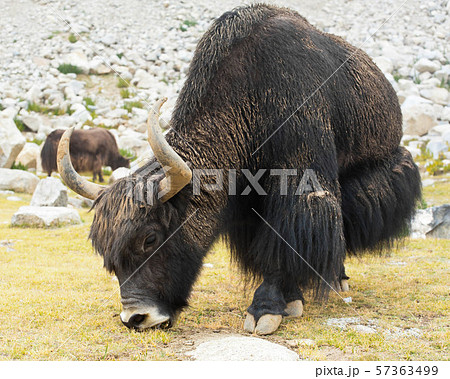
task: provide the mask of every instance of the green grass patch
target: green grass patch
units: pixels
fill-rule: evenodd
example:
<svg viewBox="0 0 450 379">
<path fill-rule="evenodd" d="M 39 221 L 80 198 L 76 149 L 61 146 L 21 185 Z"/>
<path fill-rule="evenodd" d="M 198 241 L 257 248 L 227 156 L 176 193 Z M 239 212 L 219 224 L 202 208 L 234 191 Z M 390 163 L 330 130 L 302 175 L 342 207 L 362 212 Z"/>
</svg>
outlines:
<svg viewBox="0 0 450 379">
<path fill-rule="evenodd" d="M 105 176 L 110 176 L 112 174 L 112 170 L 111 169 L 107 167 L 103 167 L 102 170 L 102 174 Z"/>
<path fill-rule="evenodd" d="M 132 161 L 133 161 L 137 158 L 134 153 L 134 152 L 128 149 L 119 149 L 119 153 L 124 157 L 128 158 Z"/>
<path fill-rule="evenodd" d="M 26 171 L 28 170 L 28 168 L 25 164 L 24 166 L 21 162 L 13 162 L 13 166 L 12 164 L 11 169 L 14 169 Z"/>
<path fill-rule="evenodd" d="M 82 69 L 74 65 L 70 64 L 60 64 L 57 69 L 62 73 L 65 74 L 72 73 L 77 74 L 77 75 L 82 73 Z"/>
<path fill-rule="evenodd" d="M 27 110 L 31 112 L 34 112 L 46 114 L 52 114 L 56 116 L 67 114 L 71 115 L 74 112 L 68 106 L 67 110 L 66 110 L 59 108 L 52 108 L 38 104 L 33 102 L 28 104 Z"/>
<path fill-rule="evenodd" d="M 198 23 L 194 20 L 184 20 L 180 25 L 180 27 L 179 27 L 182 32 L 184 32 L 188 30 L 188 28 L 198 25 L 196 24 Z"/>
<path fill-rule="evenodd" d="M 124 79 L 120 77 L 118 79 L 117 87 L 120 88 L 126 88 L 130 86 L 130 83 Z"/>
<path fill-rule="evenodd" d="M 27 128 L 23 122 L 23 121 L 19 119 L 16 117 L 14 117 L 14 122 L 17 128 L 20 132 L 23 132 L 27 130 Z"/>
<path fill-rule="evenodd" d="M 77 36 L 72 33 L 72 34 L 69 35 L 68 39 L 70 43 L 74 43 L 78 41 L 78 40 Z"/>
<path fill-rule="evenodd" d="M 131 97 L 131 94 L 129 90 L 125 88 L 120 90 L 120 96 L 125 99 L 127 99 Z"/>
<path fill-rule="evenodd" d="M 44 141 L 45 140 L 41 140 L 34 138 L 36 139 L 34 139 L 29 142 L 34 143 L 38 145 L 41 145 Z"/>
<path fill-rule="evenodd" d="M 84 97 L 83 100 L 84 105 L 87 107 L 91 106 L 95 106 L 95 103 L 93 99 L 89 97 Z"/>
<path fill-rule="evenodd" d="M 142 102 L 138 101 L 129 101 L 131 102 L 126 102 L 123 106 L 123 108 L 127 110 L 128 112 L 132 112 L 132 108 L 141 108 L 141 110 L 144 106 Z"/>
</svg>

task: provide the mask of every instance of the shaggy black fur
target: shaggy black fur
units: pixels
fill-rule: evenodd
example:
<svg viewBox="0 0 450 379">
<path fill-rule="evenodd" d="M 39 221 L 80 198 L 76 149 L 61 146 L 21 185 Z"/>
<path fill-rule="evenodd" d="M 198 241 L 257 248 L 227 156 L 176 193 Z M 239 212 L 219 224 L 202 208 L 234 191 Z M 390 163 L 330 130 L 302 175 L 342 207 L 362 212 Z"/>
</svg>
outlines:
<svg viewBox="0 0 450 379">
<path fill-rule="evenodd" d="M 202 259 L 215 239 L 222 234 L 227 237 L 234 258 L 250 278 L 265 279 L 249 311 L 258 317 L 265 313 L 283 314 L 286 302 L 302 298 L 301 289 L 312 288 L 318 296 L 327 292 L 328 285 L 345 276 L 343 262 L 347 251 L 352 253 L 374 248 L 399 236 L 408 223 L 420 194 L 420 183 L 418 171 L 407 151 L 399 147 L 402 131 L 400 107 L 395 93 L 388 81 L 366 54 L 337 37 L 320 32 L 294 11 L 266 5 L 255 5 L 229 11 L 215 21 L 199 43 L 174 111 L 167 141 L 195 169 L 224 169 L 225 185 L 228 169 L 236 169 L 236 196 L 229 196 L 226 189 L 193 196 L 190 185 L 166 203 L 149 206 L 127 196 L 129 178 L 120 180 L 102 194 L 95 204 L 96 213 L 91 232 L 94 248 L 105 257 L 105 267 L 116 272 L 122 284 L 130 272 L 151 256 L 150 261 L 126 283 L 125 297 L 132 296 L 138 302 L 155 302 L 172 314 L 184 304 L 201 266 Z M 268 195 L 260 196 L 253 192 L 246 196 L 241 195 L 248 183 L 242 172 L 244 168 L 256 173 L 260 168 L 297 169 L 299 176 L 289 178 L 288 195 L 280 195 L 279 178 L 265 174 L 259 182 Z M 314 170 L 323 190 L 294 195 L 301 176 L 306 169 Z M 145 167 L 131 179 L 155 187 L 161 177 L 144 175 Z M 156 231 L 159 243 L 144 249 L 146 236 Z"/>
<path fill-rule="evenodd" d="M 80 130 L 74 130 L 70 143 L 71 160 L 74 167 L 77 172 L 88 171 L 92 171 L 94 182 L 98 176 L 98 180 L 103 183 L 102 166 L 109 166 L 114 170 L 120 167 L 130 167 L 129 159 L 121 156 L 114 136 L 107 130 L 99 128 L 100 129 Z M 48 136 L 41 151 L 41 158 L 43 170 L 50 176 L 53 171 L 57 171 L 57 164 L 56 160 L 58 144 L 65 130 L 58 129 L 51 132 Z"/>
</svg>

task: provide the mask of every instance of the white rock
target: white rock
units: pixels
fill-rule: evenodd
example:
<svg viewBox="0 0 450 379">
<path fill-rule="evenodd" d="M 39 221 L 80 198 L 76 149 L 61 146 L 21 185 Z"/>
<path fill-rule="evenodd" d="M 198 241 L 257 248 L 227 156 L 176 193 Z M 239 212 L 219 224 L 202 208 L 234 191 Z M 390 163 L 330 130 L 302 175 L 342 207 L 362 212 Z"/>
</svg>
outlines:
<svg viewBox="0 0 450 379">
<path fill-rule="evenodd" d="M 22 198 L 15 196 L 10 196 L 6 198 L 8 199 L 6 200 L 11 201 L 22 201 Z"/>
<path fill-rule="evenodd" d="M 0 168 L 0 190 L 11 190 L 15 192 L 28 193 L 32 194 L 34 191 L 40 179 L 35 175 L 29 172 L 21 170 L 2 168 Z"/>
<path fill-rule="evenodd" d="M 426 72 L 433 73 L 441 68 L 441 65 L 437 62 L 424 58 L 421 58 L 414 66 L 415 69 L 420 73 Z"/>
<path fill-rule="evenodd" d="M 411 223 L 411 238 L 439 238 L 450 239 L 450 205 L 448 204 L 439 206 L 433 207 L 422 210 L 417 210 L 416 214 Z"/>
<path fill-rule="evenodd" d="M 34 132 L 38 132 L 42 124 L 42 122 L 41 118 L 37 115 L 34 114 L 30 114 L 22 117 L 22 121 L 28 128 Z"/>
<path fill-rule="evenodd" d="M 185 354 L 191 356 L 196 360 L 203 361 L 295 361 L 299 360 L 299 356 L 294 352 L 285 347 L 259 338 L 249 337 L 226 337 L 205 342 L 200 345 L 194 350 Z"/>
<path fill-rule="evenodd" d="M 446 131 L 448 132 L 444 132 L 442 135 L 442 140 L 447 143 L 450 144 L 450 131 Z"/>
<path fill-rule="evenodd" d="M 18 155 L 27 141 L 25 139 L 17 128 L 12 118 L 6 117 L 8 113 L 3 113 L 7 110 L 0 112 L 0 167 L 6 168 L 10 168 Z"/>
<path fill-rule="evenodd" d="M 40 103 L 41 99 L 43 95 L 41 89 L 41 85 L 37 84 L 34 84 L 28 91 L 25 96 L 25 100 L 26 100 L 30 103 Z"/>
<path fill-rule="evenodd" d="M 89 63 L 86 55 L 82 50 L 78 49 L 77 49 L 68 54 L 64 55 L 62 59 L 62 63 L 69 64 L 76 66 L 82 70 L 82 73 L 87 74 L 89 73 Z"/>
<path fill-rule="evenodd" d="M 442 120 L 446 121 L 450 121 L 450 107 L 444 107 L 441 113 L 440 118 Z"/>
<path fill-rule="evenodd" d="M 92 116 L 88 110 L 81 104 L 77 104 L 73 106 L 73 109 L 76 105 L 77 107 L 75 111 L 71 116 L 75 121 L 75 122 L 79 122 L 83 123 L 87 121 L 91 121 L 92 120 Z"/>
<path fill-rule="evenodd" d="M 426 149 L 430 151 L 432 154 L 434 159 L 438 159 L 440 154 L 445 152 L 448 151 L 448 147 L 446 143 L 440 140 L 433 140 L 428 143 Z"/>
<path fill-rule="evenodd" d="M 408 146 L 410 145 L 404 147 L 410 152 L 413 159 L 414 159 L 421 154 L 421 150 L 418 148 L 411 146 Z"/>
<path fill-rule="evenodd" d="M 101 75 L 110 73 L 112 70 L 109 65 L 105 64 L 105 61 L 101 58 L 99 56 L 95 56 L 89 64 L 90 68 L 90 74 L 94 74 Z"/>
<path fill-rule="evenodd" d="M 432 127 L 436 125 L 437 121 L 434 112 L 433 105 L 425 103 L 411 104 L 404 104 L 408 102 L 407 98 L 402 105 L 403 121 L 403 130 L 405 134 L 416 135 L 421 136 L 427 134 Z"/>
<path fill-rule="evenodd" d="M 120 108 L 116 108 L 106 113 L 105 116 L 107 118 L 120 118 L 128 114 L 128 112 L 126 109 Z"/>
<path fill-rule="evenodd" d="M 371 334 L 376 333 L 376 329 L 373 328 L 368 326 L 362 325 L 355 325 L 351 327 L 358 332 L 367 334 Z"/>
<path fill-rule="evenodd" d="M 144 70 L 140 69 L 139 68 L 136 72 L 134 77 L 132 81 L 138 88 L 149 89 L 156 87 L 158 84 L 158 80 L 153 76 Z"/>
<path fill-rule="evenodd" d="M 15 161 L 20 163 L 28 168 L 32 168 L 36 169 L 37 167 L 37 162 L 39 158 L 40 152 L 40 148 L 37 144 L 33 143 L 26 143 L 16 159 L 17 160 Z"/>
<path fill-rule="evenodd" d="M 67 206 L 68 202 L 68 196 L 67 189 L 58 178 L 48 177 L 41 180 L 37 186 L 33 194 L 30 204 L 32 206 L 38 206 L 63 207 Z"/>
<path fill-rule="evenodd" d="M 448 105 L 449 101 L 449 92 L 444 88 L 435 87 L 433 88 L 428 88 L 420 90 L 420 95 L 434 102 L 435 103 L 443 105 Z"/>
<path fill-rule="evenodd" d="M 13 216 L 11 222 L 12 226 L 22 226 L 43 228 L 46 227 L 58 227 L 71 224 L 81 224 L 81 220 L 78 212 L 74 209 L 62 207 L 48 207 L 22 206 Z"/>
<path fill-rule="evenodd" d="M 378 66 L 383 73 L 392 73 L 394 67 L 393 64 L 392 60 L 388 58 L 383 56 L 381 56 L 373 58 L 374 63 Z"/>
<path fill-rule="evenodd" d="M 131 170 L 128 168 L 124 167 L 120 167 L 115 170 L 114 170 L 109 178 L 109 182 L 110 184 L 118 180 L 127 176 L 131 173 Z"/>
<path fill-rule="evenodd" d="M 433 127 L 430 131 L 432 131 L 438 135 L 442 135 L 447 132 L 450 131 L 450 124 L 448 123 L 444 123 L 446 124 L 440 124 Z"/>
</svg>

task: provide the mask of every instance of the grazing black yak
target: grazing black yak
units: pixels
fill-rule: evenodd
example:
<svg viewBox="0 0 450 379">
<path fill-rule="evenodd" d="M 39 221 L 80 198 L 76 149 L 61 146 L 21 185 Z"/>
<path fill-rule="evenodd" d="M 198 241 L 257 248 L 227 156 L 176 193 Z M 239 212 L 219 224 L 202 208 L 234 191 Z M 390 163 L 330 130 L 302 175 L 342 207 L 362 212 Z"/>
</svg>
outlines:
<svg viewBox="0 0 450 379">
<path fill-rule="evenodd" d="M 73 134 L 70 144 L 70 150 L 72 162 L 77 172 L 86 171 L 93 171 L 93 181 L 98 177 L 99 181 L 103 183 L 102 166 L 109 166 L 114 170 L 120 167 L 130 167 L 129 160 L 120 154 L 115 138 L 110 132 L 104 129 L 98 128 L 99 129 L 80 130 L 76 130 Z M 50 133 L 47 138 L 41 151 L 41 158 L 43 170 L 50 176 L 53 171 L 57 171 L 57 147 L 62 136 L 65 130 L 57 129 Z"/>
<path fill-rule="evenodd" d="M 262 281 L 249 308 L 244 329 L 264 335 L 275 331 L 284 316 L 301 316 L 303 300 L 302 290 L 311 289 L 320 297 L 335 283 L 347 286 L 343 263 L 346 255 L 379 248 L 404 233 L 421 193 L 419 172 L 408 151 L 399 146 L 402 133 L 402 118 L 396 94 L 385 77 L 366 54 L 338 37 L 320 32 L 294 11 L 267 5 L 254 5 L 229 11 L 217 19 L 199 42 L 184 85 L 177 101 L 165 140 L 157 124 L 161 101 L 149 118 L 149 142 L 156 157 L 131 176 L 118 181 L 107 189 L 87 182 L 74 173 L 67 150 L 71 131 L 63 137 L 59 149 L 61 174 L 78 192 L 95 199 L 95 215 L 90 234 L 94 248 L 103 256 L 106 269 L 116 274 L 119 279 L 123 306 L 121 320 L 128 327 L 139 329 L 174 323 L 179 312 L 185 306 L 208 249 L 221 234 L 226 236 L 234 259 L 248 276 Z M 223 187 L 211 189 L 211 176 L 207 187 L 189 183 L 206 169 L 219 169 Z"/>
</svg>

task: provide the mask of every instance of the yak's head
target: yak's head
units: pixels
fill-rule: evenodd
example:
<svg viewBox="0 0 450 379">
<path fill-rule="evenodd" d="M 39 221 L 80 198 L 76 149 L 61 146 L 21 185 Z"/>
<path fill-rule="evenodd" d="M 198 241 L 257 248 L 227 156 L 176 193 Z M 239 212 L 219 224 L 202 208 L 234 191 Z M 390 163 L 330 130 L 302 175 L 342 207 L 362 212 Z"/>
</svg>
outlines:
<svg viewBox="0 0 450 379">
<path fill-rule="evenodd" d="M 120 316 L 123 323 L 128 327 L 140 330 L 161 325 L 172 325 L 182 308 L 187 305 L 187 298 L 201 266 L 201 256 L 198 248 L 191 238 L 186 238 L 186 231 L 183 227 L 187 218 L 186 211 L 186 201 L 181 194 L 173 198 L 178 192 L 190 182 L 192 175 L 191 170 L 179 155 L 167 143 L 159 128 L 158 117 L 163 100 L 158 103 L 155 111 L 151 112 L 148 122 L 148 139 L 157 160 L 164 169 L 163 174 L 155 174 L 154 170 L 144 175 L 137 173 L 118 181 L 111 186 L 106 188 L 87 181 L 75 172 L 70 161 L 69 148 L 71 129 L 66 132 L 61 139 L 58 151 L 58 168 L 65 183 L 78 193 L 84 196 L 95 200 L 94 207 L 96 212 L 90 234 L 93 245 L 97 252 L 103 256 L 105 269 L 115 273 L 119 280 L 123 309 Z"/>
<path fill-rule="evenodd" d="M 112 161 L 110 167 L 111 165 L 112 170 L 115 170 L 120 167 L 124 167 L 129 168 L 130 166 L 130 159 L 127 158 L 122 156 L 123 155 L 118 154 L 114 160 Z"/>
</svg>

